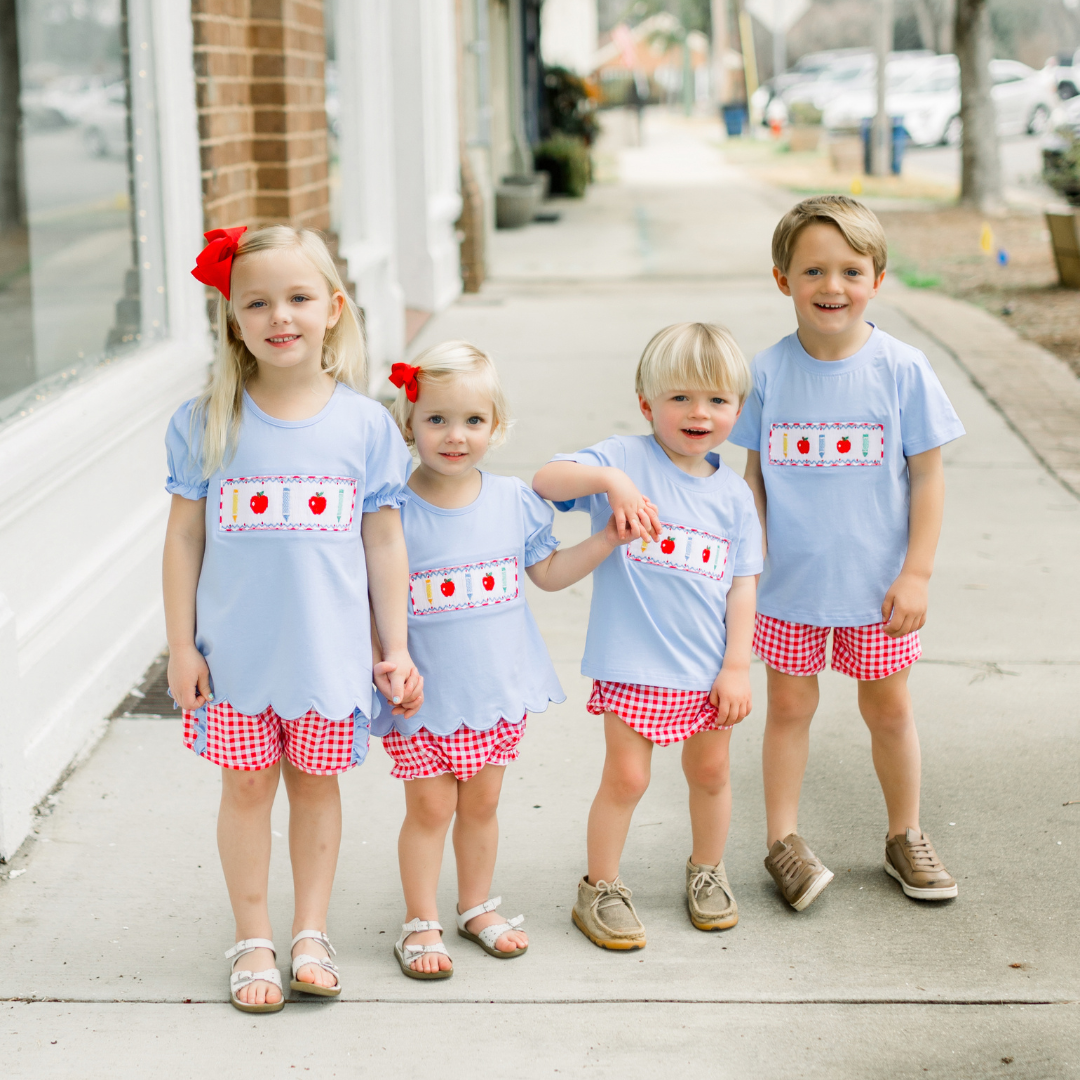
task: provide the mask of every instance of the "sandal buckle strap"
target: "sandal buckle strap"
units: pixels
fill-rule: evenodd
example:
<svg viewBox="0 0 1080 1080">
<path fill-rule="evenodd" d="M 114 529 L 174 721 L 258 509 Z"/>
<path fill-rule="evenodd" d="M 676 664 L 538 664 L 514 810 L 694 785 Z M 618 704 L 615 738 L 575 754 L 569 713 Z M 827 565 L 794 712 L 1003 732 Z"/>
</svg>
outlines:
<svg viewBox="0 0 1080 1080">
<path fill-rule="evenodd" d="M 224 955 L 225 959 L 231 960 L 247 954 L 261 948 L 269 949 L 276 956 L 276 952 L 273 941 L 263 938 L 251 938 L 236 942 Z"/>
<path fill-rule="evenodd" d="M 464 929 L 466 924 L 479 915 L 495 911 L 502 902 L 502 896 L 490 898 L 483 903 L 467 910 L 457 916 L 457 924 L 460 929 Z"/>
<path fill-rule="evenodd" d="M 294 948 L 297 943 L 303 940 L 310 940 L 314 941 L 320 945 L 331 955 L 336 955 L 336 951 L 331 944 L 325 932 L 314 930 L 302 930 L 293 937 L 290 948 Z"/>
</svg>

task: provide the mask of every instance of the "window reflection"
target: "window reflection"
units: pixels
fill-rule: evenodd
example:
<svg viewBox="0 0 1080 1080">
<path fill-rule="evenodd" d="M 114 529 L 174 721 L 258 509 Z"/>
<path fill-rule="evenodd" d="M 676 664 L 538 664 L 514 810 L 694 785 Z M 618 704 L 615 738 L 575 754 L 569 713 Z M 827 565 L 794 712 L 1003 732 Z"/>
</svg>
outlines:
<svg viewBox="0 0 1080 1080">
<path fill-rule="evenodd" d="M 166 304 L 160 222 L 156 116 L 153 88 L 153 49 L 143 0 L 0 0 L 0 315 L 8 332 L 0 346 L 0 421 L 26 412 L 61 386 L 130 349 L 166 333 Z"/>
</svg>

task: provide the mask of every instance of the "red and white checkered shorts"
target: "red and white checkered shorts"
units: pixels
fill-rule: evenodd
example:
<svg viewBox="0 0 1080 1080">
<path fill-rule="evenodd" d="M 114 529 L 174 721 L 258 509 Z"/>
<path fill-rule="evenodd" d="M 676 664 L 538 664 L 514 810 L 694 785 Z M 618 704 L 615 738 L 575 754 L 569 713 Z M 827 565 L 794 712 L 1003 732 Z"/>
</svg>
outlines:
<svg viewBox="0 0 1080 1080">
<path fill-rule="evenodd" d="M 354 761 L 354 719 L 328 720 L 313 709 L 293 720 L 282 719 L 271 706 L 255 716 L 237 712 L 227 701 L 210 703 L 206 708 L 206 720 L 202 722 L 196 712 L 183 711 L 183 736 L 185 745 L 216 765 L 240 771 L 259 771 L 276 764 L 283 755 L 299 770 L 314 775 L 332 775 L 346 771 L 363 760 L 362 754 Z"/>
<path fill-rule="evenodd" d="M 815 675 L 825 667 L 825 646 L 831 629 L 833 633 L 831 668 L 858 680 L 869 681 L 885 678 L 915 663 L 921 657 L 921 647 L 917 630 L 896 639 L 888 636 L 882 623 L 851 627 L 822 627 L 789 622 L 756 613 L 753 650 L 767 665 L 782 673 L 797 676 Z"/>
<path fill-rule="evenodd" d="M 437 735 L 422 727 L 410 737 L 393 730 L 382 737 L 383 748 L 394 762 L 391 776 L 405 781 L 451 773 L 461 782 L 467 782 L 487 764 L 504 766 L 517 759 L 520 753 L 520 743 L 525 733 L 526 716 L 519 722 L 510 722 L 503 718 L 490 729 L 479 731 L 463 726 L 450 735 Z"/>
<path fill-rule="evenodd" d="M 709 700 L 709 691 L 696 691 L 599 680 L 595 680 L 586 710 L 595 716 L 612 711 L 634 730 L 657 745 L 664 746 L 685 740 L 701 731 L 729 730 L 733 726 L 717 724 L 718 712 Z"/>
</svg>

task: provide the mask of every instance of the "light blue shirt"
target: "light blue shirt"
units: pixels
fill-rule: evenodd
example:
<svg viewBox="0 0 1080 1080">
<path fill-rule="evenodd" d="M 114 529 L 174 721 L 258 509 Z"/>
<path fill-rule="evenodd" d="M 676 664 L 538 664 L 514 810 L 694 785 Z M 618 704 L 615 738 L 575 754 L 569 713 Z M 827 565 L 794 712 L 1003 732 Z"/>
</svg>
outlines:
<svg viewBox="0 0 1080 1080">
<path fill-rule="evenodd" d="M 694 477 L 677 468 L 651 436 L 613 436 L 576 454 L 557 454 L 552 460 L 571 460 L 585 465 L 615 467 L 624 471 L 643 494 L 656 504 L 663 527 L 660 542 L 639 540 L 613 551 L 594 572 L 592 601 L 582 673 L 591 678 L 687 690 L 709 691 L 722 667 L 726 641 L 726 599 L 733 578 L 758 574 L 762 568 L 761 531 L 750 488 L 713 453 L 707 459 L 718 470 L 709 477 Z M 606 493 L 555 504 L 558 509 L 588 511 L 594 533 L 605 528 L 611 513 Z"/>
<path fill-rule="evenodd" d="M 758 592 L 758 611 L 777 619 L 817 626 L 859 626 L 881 623 L 881 602 L 902 568 L 908 545 L 909 481 L 906 459 L 942 445 L 966 433 L 926 356 L 875 327 L 863 348 L 847 359 L 823 363 L 809 356 L 794 333 L 758 355 L 753 362 L 754 387 L 731 436 L 731 442 L 759 452 L 767 497 L 767 556 Z"/>
<path fill-rule="evenodd" d="M 424 678 L 425 703 L 410 719 L 393 715 L 380 694 L 382 709 L 371 731 L 380 736 L 393 729 L 410 736 L 422 727 L 435 734 L 448 736 L 462 727 L 487 731 L 503 718 L 517 724 L 527 712 L 543 712 L 550 703 L 566 699 L 525 596 L 525 568 L 545 559 L 559 546 L 551 533 L 553 510 L 518 478 L 483 472 L 480 495 L 466 507 L 448 509 L 432 505 L 407 488 L 401 514 L 409 556 L 410 578 L 408 637 L 410 654 Z"/>
<path fill-rule="evenodd" d="M 226 701 L 243 714 L 257 714 L 271 705 L 282 718 L 295 719 L 313 708 L 331 721 L 373 715 L 368 585 L 361 522 L 362 514 L 400 505 L 412 461 L 402 438 L 385 407 L 340 384 L 319 414 L 297 422 L 268 417 L 246 394 L 236 455 L 206 481 L 197 460 L 200 434 L 191 435 L 192 400 L 178 408 L 167 431 L 168 491 L 193 500 L 205 498 L 205 549 L 196 598 L 196 644 L 209 665 L 216 701 Z"/>
</svg>

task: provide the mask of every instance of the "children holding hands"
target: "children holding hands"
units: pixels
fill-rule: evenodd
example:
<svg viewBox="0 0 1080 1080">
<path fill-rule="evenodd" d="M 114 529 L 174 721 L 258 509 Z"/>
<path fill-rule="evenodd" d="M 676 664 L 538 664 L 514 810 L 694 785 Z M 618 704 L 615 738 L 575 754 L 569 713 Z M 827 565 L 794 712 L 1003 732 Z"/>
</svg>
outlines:
<svg viewBox="0 0 1080 1080">
<path fill-rule="evenodd" d="M 720 327 L 699 323 L 670 326 L 656 335 L 645 349 L 635 378 L 641 411 L 654 430 L 650 436 L 613 436 L 573 455 L 558 455 L 534 476 L 534 489 L 563 509 L 589 512 L 595 536 L 611 514 L 640 531 L 621 553 L 608 557 L 596 570 L 582 673 L 594 679 L 587 711 L 604 717 L 606 761 L 588 821 L 588 873 L 580 881 L 572 921 L 594 944 L 617 951 L 644 947 L 646 935 L 618 869 L 634 808 L 648 787 L 652 746 L 684 742 L 682 762 L 689 789 L 692 850 L 687 862 L 685 886 L 690 919 L 702 931 L 734 927 L 739 914 L 722 862 L 731 813 L 728 749 L 731 729 L 751 711 L 749 671 L 756 576 L 762 569 L 761 532 L 750 489 L 713 452 L 730 434 L 751 385 L 749 369 L 731 335 Z"/>
<path fill-rule="evenodd" d="M 325 926 L 342 825 L 337 775 L 364 761 L 369 732 L 380 736 L 406 793 L 398 856 L 407 912 L 393 952 L 407 977 L 442 980 L 454 974 L 435 900 L 450 821 L 457 865 L 457 933 L 500 960 L 528 950 L 522 916 L 504 920 L 490 894 L 499 839 L 497 813 L 505 766 L 518 758 L 528 716 L 566 699 L 525 596 L 523 575 L 555 592 L 595 574 L 582 673 L 593 679 L 587 712 L 603 717 L 606 757 L 587 825 L 587 873 L 579 880 L 572 921 L 594 944 L 613 951 L 643 948 L 647 937 L 619 868 L 633 812 L 649 785 L 652 748 L 681 742 L 692 838 L 683 887 L 692 924 L 703 931 L 734 927 L 739 911 L 722 862 L 731 818 L 730 731 L 751 712 L 751 651 L 767 664 L 768 704 L 763 746 L 769 872 L 789 905 L 803 911 L 833 878 L 798 832 L 798 804 L 829 632 L 834 669 L 855 678 L 888 813 L 885 869 L 911 898 L 946 899 L 958 890 L 919 823 L 920 751 L 907 679 L 919 649 L 945 494 L 940 447 L 965 432 L 926 358 L 863 319 L 884 277 L 886 241 L 875 215 L 846 196 L 807 198 L 784 217 L 773 236 L 774 278 L 794 303 L 799 329 L 747 364 L 728 330 L 702 322 L 665 327 L 646 346 L 635 387 L 650 436 L 612 436 L 575 454 L 556 454 L 527 484 L 479 468 L 512 425 L 497 372 L 487 354 L 462 340 L 443 343 L 392 369 L 397 394 L 388 411 L 366 397 L 360 320 L 321 237 L 283 226 L 210 232 L 195 275 L 219 289 L 219 351 L 208 390 L 176 411 L 167 438 L 172 505 L 163 560 L 170 692 L 183 710 L 185 744 L 223 770 L 217 841 L 237 927 L 229 999 L 242 1011 L 278 1011 L 284 1003 L 266 906 L 271 810 L 280 776 L 288 790 L 295 899 L 291 988 L 332 997 L 342 990 Z M 591 537 L 560 551 L 547 501 L 591 515 Z M 748 450 L 744 482 L 714 452 L 727 438 Z"/>
</svg>

